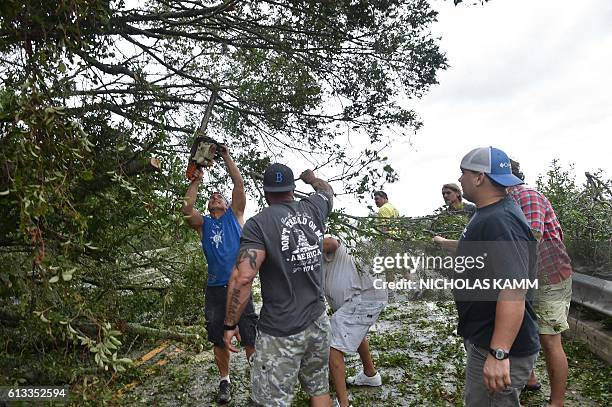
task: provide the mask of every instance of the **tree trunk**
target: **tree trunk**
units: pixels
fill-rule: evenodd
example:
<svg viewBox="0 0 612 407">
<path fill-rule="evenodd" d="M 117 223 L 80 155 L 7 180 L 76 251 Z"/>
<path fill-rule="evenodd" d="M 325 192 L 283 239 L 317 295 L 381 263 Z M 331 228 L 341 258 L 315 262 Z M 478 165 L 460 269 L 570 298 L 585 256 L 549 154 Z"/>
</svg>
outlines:
<svg viewBox="0 0 612 407">
<path fill-rule="evenodd" d="M 153 157 L 148 158 L 143 158 L 131 160 L 124 164 L 121 168 L 126 176 L 132 176 L 145 173 L 154 172 L 154 171 L 159 172 L 161 167 L 161 162 L 159 158 Z"/>
<path fill-rule="evenodd" d="M 199 334 L 194 334 L 174 332 L 169 330 L 159 329 L 144 326 L 140 324 L 128 322 L 119 323 L 119 327 L 122 332 L 132 333 L 152 337 L 163 339 L 171 339 L 180 340 L 186 342 L 190 342 L 195 341 L 201 338 Z"/>
</svg>

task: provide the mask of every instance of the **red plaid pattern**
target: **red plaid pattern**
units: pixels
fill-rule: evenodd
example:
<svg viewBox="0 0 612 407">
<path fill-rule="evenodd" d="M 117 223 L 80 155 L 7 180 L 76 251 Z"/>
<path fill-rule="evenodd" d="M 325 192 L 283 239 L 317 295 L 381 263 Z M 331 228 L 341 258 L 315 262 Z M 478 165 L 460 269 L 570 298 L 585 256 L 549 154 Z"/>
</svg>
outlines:
<svg viewBox="0 0 612 407">
<path fill-rule="evenodd" d="M 509 193 L 521 208 L 532 230 L 538 239 L 538 263 L 539 279 L 545 279 L 545 284 L 556 284 L 569 278 L 572 272 L 571 263 L 563 241 L 563 231 L 551 205 L 547 198 L 534 189 L 521 185 L 508 188 Z"/>
</svg>

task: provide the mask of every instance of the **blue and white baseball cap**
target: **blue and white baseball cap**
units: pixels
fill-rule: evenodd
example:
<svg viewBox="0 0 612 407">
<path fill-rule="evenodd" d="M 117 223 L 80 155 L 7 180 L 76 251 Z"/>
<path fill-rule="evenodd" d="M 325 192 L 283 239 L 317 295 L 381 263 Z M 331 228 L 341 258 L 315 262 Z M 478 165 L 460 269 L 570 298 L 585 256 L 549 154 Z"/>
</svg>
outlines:
<svg viewBox="0 0 612 407">
<path fill-rule="evenodd" d="M 507 154 L 501 150 L 493 147 L 481 147 L 471 151 L 463 157 L 460 167 L 463 169 L 479 172 L 483 172 L 493 180 L 503 186 L 508 187 L 525 183 L 521 179 L 512 174 L 511 163 Z"/>
</svg>

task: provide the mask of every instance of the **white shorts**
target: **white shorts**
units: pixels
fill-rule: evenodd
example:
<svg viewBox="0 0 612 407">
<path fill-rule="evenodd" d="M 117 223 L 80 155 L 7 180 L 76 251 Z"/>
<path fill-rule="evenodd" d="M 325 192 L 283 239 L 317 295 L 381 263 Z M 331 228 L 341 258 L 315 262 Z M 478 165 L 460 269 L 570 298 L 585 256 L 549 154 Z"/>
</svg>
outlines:
<svg viewBox="0 0 612 407">
<path fill-rule="evenodd" d="M 369 328 L 376 322 L 380 314 L 386 305 L 386 302 L 378 301 L 364 301 L 358 296 L 348 301 L 337 310 L 331 317 L 331 341 L 330 346 L 335 349 L 344 353 L 355 353 L 368 332 Z"/>
</svg>

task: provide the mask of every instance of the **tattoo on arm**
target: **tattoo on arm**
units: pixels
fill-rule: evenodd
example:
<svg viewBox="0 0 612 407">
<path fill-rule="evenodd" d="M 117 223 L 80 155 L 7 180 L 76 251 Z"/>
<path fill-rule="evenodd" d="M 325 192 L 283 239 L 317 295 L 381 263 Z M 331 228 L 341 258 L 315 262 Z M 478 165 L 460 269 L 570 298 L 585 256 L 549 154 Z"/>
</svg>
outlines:
<svg viewBox="0 0 612 407">
<path fill-rule="evenodd" d="M 251 268 L 254 269 L 256 268 L 256 264 L 257 254 L 255 250 L 249 249 L 240 249 L 237 259 L 236 263 L 236 267 L 238 267 L 240 263 L 241 263 L 246 260 L 248 260 Z"/>
<path fill-rule="evenodd" d="M 237 317 L 238 311 L 240 307 L 240 290 L 235 287 L 232 291 L 230 301 L 228 312 L 227 311 L 229 321 L 233 324 L 237 323 Z"/>
<path fill-rule="evenodd" d="M 323 191 L 328 192 L 333 195 L 333 190 L 330 184 L 322 179 L 316 178 L 311 182 L 311 185 L 315 191 L 320 192 L 318 191 Z"/>
</svg>

